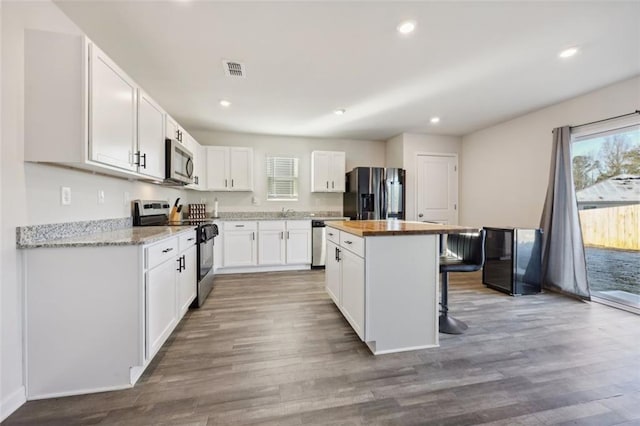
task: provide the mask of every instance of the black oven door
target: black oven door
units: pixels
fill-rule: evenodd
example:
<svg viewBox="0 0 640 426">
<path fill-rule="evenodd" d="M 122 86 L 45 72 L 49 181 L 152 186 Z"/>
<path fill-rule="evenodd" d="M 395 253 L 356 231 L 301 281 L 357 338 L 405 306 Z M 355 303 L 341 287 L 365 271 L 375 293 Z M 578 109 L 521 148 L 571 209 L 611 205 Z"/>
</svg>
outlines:
<svg viewBox="0 0 640 426">
<path fill-rule="evenodd" d="M 201 225 L 199 230 L 200 232 L 198 248 L 198 281 L 202 280 L 206 275 L 213 271 L 214 257 L 213 249 L 215 236 L 217 235 L 217 226 L 212 224 L 208 224 L 206 225 Z"/>
</svg>

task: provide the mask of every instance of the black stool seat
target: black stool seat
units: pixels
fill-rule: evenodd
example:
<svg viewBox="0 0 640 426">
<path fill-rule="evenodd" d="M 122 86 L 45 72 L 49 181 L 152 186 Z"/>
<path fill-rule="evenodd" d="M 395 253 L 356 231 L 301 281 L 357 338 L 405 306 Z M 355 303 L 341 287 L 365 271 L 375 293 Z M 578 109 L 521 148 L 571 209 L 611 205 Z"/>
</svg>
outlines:
<svg viewBox="0 0 640 426">
<path fill-rule="evenodd" d="M 465 323 L 448 315 L 448 272 L 473 272 L 481 269 L 485 260 L 484 244 L 486 231 L 483 229 L 476 233 L 450 234 L 447 237 L 447 250 L 446 255 L 440 257 L 440 261 L 439 270 L 442 275 L 441 306 L 441 313 L 439 319 L 439 331 L 442 333 L 453 334 L 462 334 L 468 327 Z"/>
</svg>

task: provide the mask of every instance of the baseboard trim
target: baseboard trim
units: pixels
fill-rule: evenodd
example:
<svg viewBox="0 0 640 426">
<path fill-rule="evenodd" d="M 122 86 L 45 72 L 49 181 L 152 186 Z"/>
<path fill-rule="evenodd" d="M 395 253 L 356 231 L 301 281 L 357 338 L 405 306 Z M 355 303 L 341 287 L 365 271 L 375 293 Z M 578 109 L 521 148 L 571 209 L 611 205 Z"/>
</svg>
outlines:
<svg viewBox="0 0 640 426">
<path fill-rule="evenodd" d="M 232 274 L 245 273 L 268 272 L 288 271 L 303 270 L 310 270 L 311 268 L 310 264 L 300 264 L 296 265 L 286 265 L 264 266 L 236 267 L 226 267 L 218 268 L 215 272 L 216 275 Z"/>
<path fill-rule="evenodd" d="M 129 389 L 133 388 L 134 384 L 126 384 L 124 385 L 118 385 L 102 387 L 94 388 L 81 389 L 70 391 L 65 391 L 34 395 L 29 395 L 29 401 L 53 398 L 72 396 L 106 392 L 113 391 Z"/>
<path fill-rule="evenodd" d="M 26 402 L 26 390 L 24 386 L 22 386 L 0 402 L 0 422 L 5 420 L 8 417 Z"/>
</svg>

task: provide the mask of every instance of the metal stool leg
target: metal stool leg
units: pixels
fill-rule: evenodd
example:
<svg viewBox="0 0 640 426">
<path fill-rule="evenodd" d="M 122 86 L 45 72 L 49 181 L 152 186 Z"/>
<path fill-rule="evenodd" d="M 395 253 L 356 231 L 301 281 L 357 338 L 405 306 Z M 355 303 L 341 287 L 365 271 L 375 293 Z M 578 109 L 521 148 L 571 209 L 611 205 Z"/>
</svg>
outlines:
<svg viewBox="0 0 640 426">
<path fill-rule="evenodd" d="M 448 315 L 448 272 L 443 272 L 442 274 L 441 309 L 439 319 L 439 332 L 449 334 L 462 334 L 468 327 L 465 323 Z"/>
</svg>

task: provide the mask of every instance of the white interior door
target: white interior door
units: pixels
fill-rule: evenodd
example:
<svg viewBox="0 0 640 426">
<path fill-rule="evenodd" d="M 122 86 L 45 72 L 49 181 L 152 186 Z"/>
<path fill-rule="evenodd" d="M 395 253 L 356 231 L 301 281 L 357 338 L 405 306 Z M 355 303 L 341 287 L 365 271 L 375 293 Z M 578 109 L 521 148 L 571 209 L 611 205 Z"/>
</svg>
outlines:
<svg viewBox="0 0 640 426">
<path fill-rule="evenodd" d="M 417 187 L 416 214 L 417 220 L 422 221 L 436 222 L 446 224 L 458 224 L 458 160 L 456 155 L 417 155 Z"/>
</svg>

